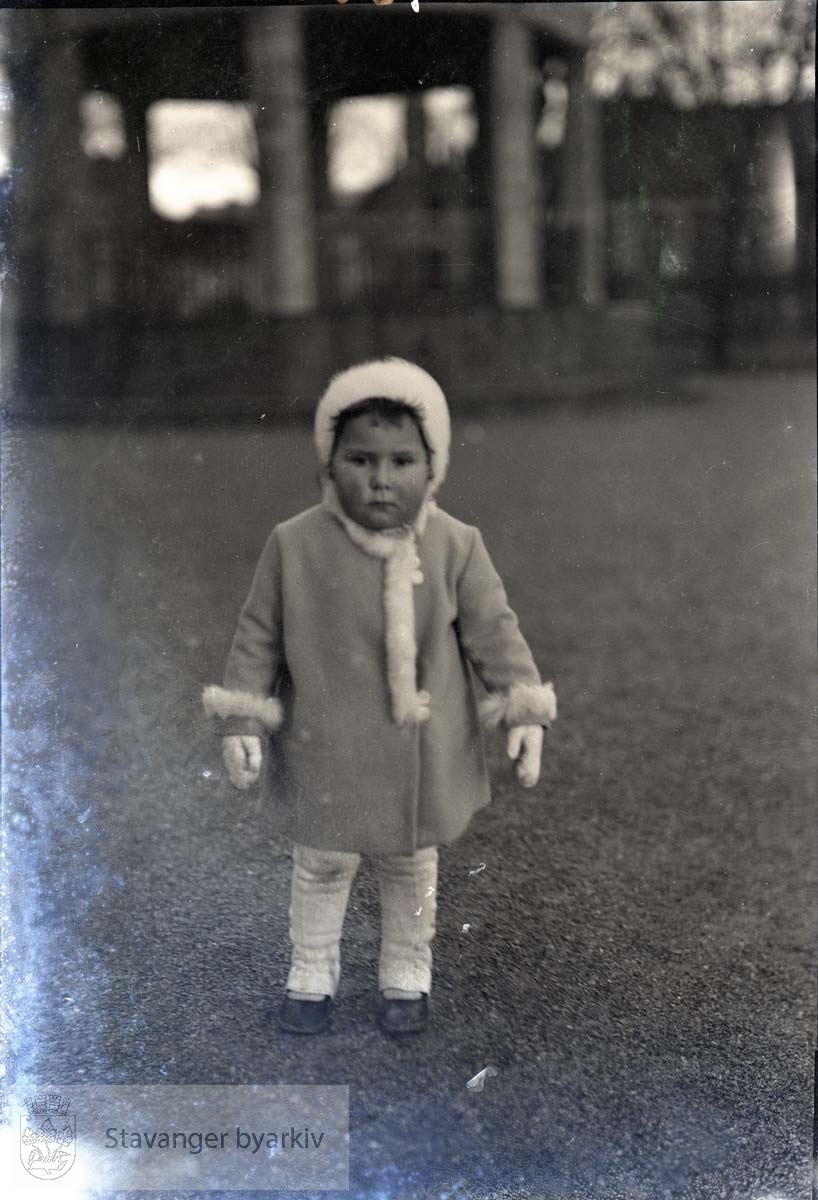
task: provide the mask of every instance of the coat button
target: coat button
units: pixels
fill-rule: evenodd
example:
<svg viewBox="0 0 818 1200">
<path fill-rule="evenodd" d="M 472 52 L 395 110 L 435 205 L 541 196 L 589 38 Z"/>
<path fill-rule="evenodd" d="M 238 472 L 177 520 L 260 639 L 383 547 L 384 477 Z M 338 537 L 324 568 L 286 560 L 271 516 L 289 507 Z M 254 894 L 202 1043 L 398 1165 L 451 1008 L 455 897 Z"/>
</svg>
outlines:
<svg viewBox="0 0 818 1200">
<path fill-rule="evenodd" d="M 412 575 L 412 582 L 416 585 L 421 584 L 424 580 L 424 574 L 419 570 L 415 570 Z"/>
</svg>

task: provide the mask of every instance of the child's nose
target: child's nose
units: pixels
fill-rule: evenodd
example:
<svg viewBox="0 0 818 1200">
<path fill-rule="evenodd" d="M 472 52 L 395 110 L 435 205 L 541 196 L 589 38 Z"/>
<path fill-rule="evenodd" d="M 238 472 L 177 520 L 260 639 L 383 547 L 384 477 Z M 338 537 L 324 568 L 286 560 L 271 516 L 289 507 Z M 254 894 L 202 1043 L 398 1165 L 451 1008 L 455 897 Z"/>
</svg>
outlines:
<svg viewBox="0 0 818 1200">
<path fill-rule="evenodd" d="M 391 483 L 391 474 L 388 462 L 377 462 L 373 465 L 372 478 L 372 485 L 376 488 L 383 488 L 388 487 Z"/>
</svg>

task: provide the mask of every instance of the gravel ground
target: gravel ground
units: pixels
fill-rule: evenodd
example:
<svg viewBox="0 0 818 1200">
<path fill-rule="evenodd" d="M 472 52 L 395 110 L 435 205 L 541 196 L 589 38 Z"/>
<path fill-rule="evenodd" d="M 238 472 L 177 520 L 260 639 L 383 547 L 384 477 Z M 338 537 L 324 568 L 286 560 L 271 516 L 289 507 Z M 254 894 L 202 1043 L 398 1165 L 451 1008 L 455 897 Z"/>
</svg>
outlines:
<svg viewBox="0 0 818 1200">
<path fill-rule="evenodd" d="M 203 684 L 218 679 L 239 606 L 269 526 L 315 500 L 314 467 L 306 430 L 281 424 L 225 429 L 11 429 L 5 434 L 5 735 L 7 955 L 13 1078 L 108 1083 L 344 1083 L 351 1089 L 351 1194 L 369 1199 L 522 1197 L 549 1200 L 805 1200 L 810 1194 L 815 985 L 815 762 L 814 379 L 808 374 L 702 376 L 679 393 L 457 423 L 445 507 L 481 528 L 539 662 L 558 687 L 561 718 L 549 736 L 542 780 L 533 794 L 515 788 L 498 744 L 492 746 L 496 800 L 443 855 L 432 1030 L 412 1044 L 389 1044 L 374 1029 L 377 910 L 372 876 L 364 869 L 353 891 L 334 1035 L 300 1042 L 277 1033 L 269 1016 L 286 976 L 287 849 L 257 798 L 230 791 L 197 699 Z M 498 1071 L 477 1094 L 465 1082 L 488 1063 Z"/>
</svg>

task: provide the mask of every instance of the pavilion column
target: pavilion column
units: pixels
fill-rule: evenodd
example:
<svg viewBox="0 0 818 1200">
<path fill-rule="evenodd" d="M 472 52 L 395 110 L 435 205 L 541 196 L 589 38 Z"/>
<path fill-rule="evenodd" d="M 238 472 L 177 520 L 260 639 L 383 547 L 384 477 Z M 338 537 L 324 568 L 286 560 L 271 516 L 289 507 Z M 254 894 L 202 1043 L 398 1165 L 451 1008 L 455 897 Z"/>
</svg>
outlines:
<svg viewBox="0 0 818 1200">
<path fill-rule="evenodd" d="M 797 265 L 797 199 L 794 149 L 787 115 L 778 109 L 758 118 L 760 129 L 753 148 L 746 191 L 749 211 L 755 234 L 755 244 L 752 248 L 756 269 L 771 275 L 791 275 Z"/>
<path fill-rule="evenodd" d="M 3 105 L 10 140 L 7 149 L 12 167 L 9 213 L 0 224 L 6 243 L 5 253 L 7 268 L 0 279 L 0 394 L 8 408 L 15 393 L 15 373 L 18 356 L 18 340 L 21 323 L 37 305 L 29 297 L 33 294 L 39 299 L 40 273 L 37 252 L 37 200 L 39 189 L 35 177 L 36 159 L 33 153 L 38 121 L 35 57 L 30 48 L 23 46 L 22 34 L 32 20 L 32 12 L 19 13 L 7 44 L 0 34 L 0 45 L 10 84 Z"/>
<path fill-rule="evenodd" d="M 497 302 L 501 307 L 531 309 L 540 307 L 543 297 L 543 205 L 535 135 L 536 98 L 541 84 L 535 62 L 532 35 L 526 26 L 514 19 L 498 15 L 493 24 L 490 115 L 492 162 L 492 200 L 495 234 L 495 286 Z"/>
<path fill-rule="evenodd" d="M 160 291 L 154 285 L 158 268 L 152 265 L 149 193 L 149 162 L 145 114 L 145 101 L 138 96 L 127 93 L 117 97 L 122 106 L 125 140 L 124 153 L 116 161 L 90 163 L 88 172 L 93 186 L 93 202 L 87 211 L 86 228 L 88 247 L 89 304 L 92 311 L 109 313 L 116 309 L 127 321 L 134 312 L 150 308 Z"/>
<path fill-rule="evenodd" d="M 589 91 L 583 57 L 577 56 L 571 63 L 568 83 L 569 89 L 565 139 L 563 150 L 563 177 L 561 191 L 560 224 L 571 236 L 575 275 L 574 295 L 585 305 L 596 306 L 606 301 L 606 221 L 601 109 Z"/>
<path fill-rule="evenodd" d="M 59 325 L 80 325 L 88 314 L 90 285 L 87 260 L 88 220 L 91 204 L 88 188 L 87 163 L 82 149 L 80 102 L 84 85 L 80 45 L 75 39 L 54 36 L 48 40 L 42 50 L 42 109 L 44 120 L 36 135 L 39 141 L 39 178 L 44 189 L 39 217 L 42 222 L 43 268 L 42 314 L 46 320 Z"/>
<path fill-rule="evenodd" d="M 249 69 L 250 97 L 255 104 L 261 192 L 251 249 L 249 302 L 257 312 L 281 315 L 295 315 L 312 312 L 317 307 L 317 285 L 314 200 L 305 77 L 303 13 L 294 7 L 263 7 L 247 13 L 244 18 L 245 54 Z"/>
<path fill-rule="evenodd" d="M 814 334 L 815 288 L 813 280 L 813 265 L 816 260 L 816 182 L 813 120 L 813 107 L 804 102 L 790 108 L 790 136 L 792 145 L 796 194 L 795 276 L 801 301 L 802 329 Z"/>
</svg>

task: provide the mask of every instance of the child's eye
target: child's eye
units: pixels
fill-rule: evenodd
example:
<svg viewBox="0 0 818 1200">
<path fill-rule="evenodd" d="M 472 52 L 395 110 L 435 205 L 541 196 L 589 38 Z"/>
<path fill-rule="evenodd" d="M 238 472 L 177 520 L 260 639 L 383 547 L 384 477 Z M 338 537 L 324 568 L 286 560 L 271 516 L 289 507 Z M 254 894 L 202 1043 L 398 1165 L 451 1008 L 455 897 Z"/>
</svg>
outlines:
<svg viewBox="0 0 818 1200">
<path fill-rule="evenodd" d="M 364 454 L 352 452 L 346 455 L 346 461 L 354 465 L 359 466 L 366 465 L 367 459 Z"/>
<path fill-rule="evenodd" d="M 415 464 L 416 460 L 414 456 L 410 454 L 400 455 L 395 457 L 394 461 L 397 466 L 410 466 Z"/>
</svg>

